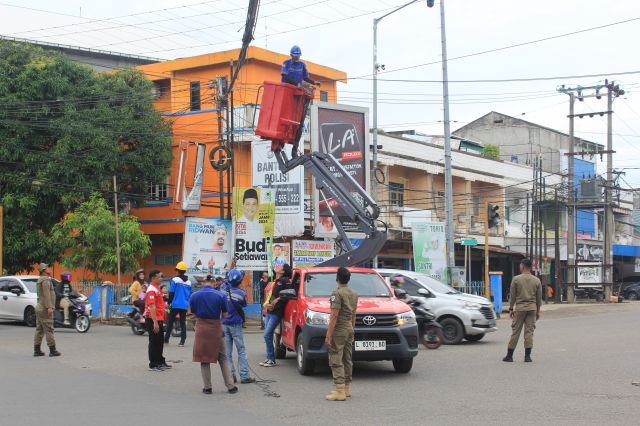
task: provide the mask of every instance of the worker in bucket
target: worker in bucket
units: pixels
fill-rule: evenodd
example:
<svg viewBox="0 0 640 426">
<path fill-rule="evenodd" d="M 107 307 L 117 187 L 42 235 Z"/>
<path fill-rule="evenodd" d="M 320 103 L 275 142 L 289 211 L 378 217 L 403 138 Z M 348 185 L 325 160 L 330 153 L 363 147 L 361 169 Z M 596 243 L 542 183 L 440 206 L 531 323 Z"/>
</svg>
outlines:
<svg viewBox="0 0 640 426">
<path fill-rule="evenodd" d="M 290 50 L 291 58 L 283 62 L 281 74 L 283 83 L 288 83 L 300 87 L 303 81 L 312 84 L 318 85 L 320 83 L 311 79 L 305 63 L 300 60 L 301 50 L 299 46 L 295 45 Z"/>
</svg>

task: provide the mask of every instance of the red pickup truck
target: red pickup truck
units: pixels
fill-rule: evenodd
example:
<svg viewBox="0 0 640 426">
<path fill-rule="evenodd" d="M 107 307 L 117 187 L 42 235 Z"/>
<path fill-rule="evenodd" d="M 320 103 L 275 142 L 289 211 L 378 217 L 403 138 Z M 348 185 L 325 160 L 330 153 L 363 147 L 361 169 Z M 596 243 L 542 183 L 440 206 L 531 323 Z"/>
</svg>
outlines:
<svg viewBox="0 0 640 426">
<path fill-rule="evenodd" d="M 397 373 L 407 373 L 411 370 L 414 358 L 418 353 L 418 329 L 414 314 L 408 305 L 397 299 L 383 278 L 372 269 L 358 268 L 348 268 L 351 272 L 351 280 L 349 286 L 355 290 L 359 297 L 356 319 L 355 338 L 353 356 L 354 360 L 372 361 L 391 360 Z M 287 351 L 296 351 L 298 371 L 304 375 L 313 374 L 316 362 L 328 358 L 324 342 L 330 314 L 330 295 L 336 287 L 336 277 L 337 267 L 316 267 L 305 269 L 294 269 L 292 280 L 293 290 L 284 290 L 279 296 L 289 299 L 281 325 L 274 334 L 274 344 L 277 359 L 285 358 Z"/>
</svg>

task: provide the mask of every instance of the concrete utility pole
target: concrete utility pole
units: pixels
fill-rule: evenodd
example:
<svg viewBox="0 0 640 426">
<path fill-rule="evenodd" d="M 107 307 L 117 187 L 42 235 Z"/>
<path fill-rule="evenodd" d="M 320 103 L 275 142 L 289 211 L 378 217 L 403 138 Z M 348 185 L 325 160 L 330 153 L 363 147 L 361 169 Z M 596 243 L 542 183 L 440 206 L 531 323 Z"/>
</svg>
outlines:
<svg viewBox="0 0 640 426">
<path fill-rule="evenodd" d="M 446 256 L 448 276 L 448 281 L 451 285 L 451 276 L 452 270 L 455 265 L 454 227 L 453 220 L 454 211 L 453 206 L 453 192 L 452 175 L 451 152 L 451 138 L 449 108 L 448 74 L 446 41 L 445 18 L 444 0 L 440 0 L 441 35 L 442 55 L 443 95 L 444 117 L 444 139 L 445 178 L 445 203 L 446 225 L 445 229 L 446 239 Z"/>
<path fill-rule="evenodd" d="M 117 176 L 113 175 L 114 204 L 115 218 L 116 242 L 116 250 L 117 270 L 118 282 L 117 280 L 118 285 L 121 285 L 121 268 L 120 249 L 119 228 L 118 205 L 118 199 L 117 190 L 116 177 Z"/>
</svg>

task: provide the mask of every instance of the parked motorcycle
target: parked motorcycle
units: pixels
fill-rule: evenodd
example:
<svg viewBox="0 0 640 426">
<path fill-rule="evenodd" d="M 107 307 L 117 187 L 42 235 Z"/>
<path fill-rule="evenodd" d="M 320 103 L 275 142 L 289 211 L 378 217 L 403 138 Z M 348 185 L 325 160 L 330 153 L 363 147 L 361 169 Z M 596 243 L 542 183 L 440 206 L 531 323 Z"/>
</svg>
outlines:
<svg viewBox="0 0 640 426">
<path fill-rule="evenodd" d="M 90 318 L 92 307 L 87 298 L 83 293 L 73 292 L 68 296 L 71 303 L 69 310 L 69 324 L 64 324 L 64 313 L 62 308 L 57 308 L 54 313 L 53 319 L 55 328 L 72 328 L 81 333 L 86 333 L 92 324 Z"/>
<path fill-rule="evenodd" d="M 394 288 L 395 295 L 409 305 L 413 311 L 416 317 L 416 321 L 418 325 L 420 342 L 428 349 L 437 349 L 444 343 L 444 337 L 442 327 L 435 319 L 435 315 L 430 310 L 426 304 L 418 298 L 410 297 L 405 290 L 398 288 Z"/>
</svg>

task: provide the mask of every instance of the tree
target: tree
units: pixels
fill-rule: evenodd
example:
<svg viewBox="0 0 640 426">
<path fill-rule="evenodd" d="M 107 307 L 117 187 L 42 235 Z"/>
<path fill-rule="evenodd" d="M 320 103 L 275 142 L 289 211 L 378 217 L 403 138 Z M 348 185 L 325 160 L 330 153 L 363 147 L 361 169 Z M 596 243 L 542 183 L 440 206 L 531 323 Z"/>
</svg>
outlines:
<svg viewBox="0 0 640 426">
<path fill-rule="evenodd" d="M 482 152 L 483 156 L 493 159 L 498 160 L 500 159 L 500 147 L 496 145 L 488 144 L 483 147 L 483 151 Z"/>
<path fill-rule="evenodd" d="M 52 242 L 66 253 L 62 260 L 63 265 L 70 268 L 82 268 L 94 271 L 97 279 L 99 274 L 104 273 L 113 274 L 117 272 L 116 238 L 115 219 L 106 201 L 97 194 L 93 194 L 90 199 L 79 206 L 73 211 L 66 214 L 62 222 L 54 225 L 51 235 Z M 125 213 L 119 213 L 119 223 L 121 268 L 123 272 L 131 272 L 139 267 L 138 259 L 148 255 L 150 251 L 150 238 L 142 232 L 136 218 Z"/>
<path fill-rule="evenodd" d="M 164 182 L 169 172 L 171 160 L 171 130 L 153 106 L 152 85 L 140 71 L 128 70 L 96 75 L 89 67 L 65 59 L 57 53 L 47 52 L 28 44 L 0 41 L 0 175 L 0 201 L 5 209 L 4 264 L 10 273 L 31 269 L 35 263 L 43 261 L 52 262 L 59 258 L 61 251 L 49 238 L 52 227 L 62 219 L 65 213 L 89 198 L 96 190 L 110 200 L 112 176 L 117 175 L 122 197 L 144 201 L 149 183 Z"/>
</svg>

